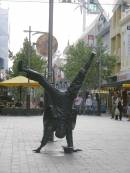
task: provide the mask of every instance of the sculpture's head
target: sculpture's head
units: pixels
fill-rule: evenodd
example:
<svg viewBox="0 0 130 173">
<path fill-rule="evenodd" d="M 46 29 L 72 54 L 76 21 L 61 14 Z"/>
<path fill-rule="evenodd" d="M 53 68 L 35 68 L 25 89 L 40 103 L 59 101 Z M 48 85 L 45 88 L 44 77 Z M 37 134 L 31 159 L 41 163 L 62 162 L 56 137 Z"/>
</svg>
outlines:
<svg viewBox="0 0 130 173">
<path fill-rule="evenodd" d="M 66 130 L 65 123 L 61 124 L 59 124 L 56 129 L 55 136 L 59 138 L 64 138 L 66 135 Z"/>
</svg>

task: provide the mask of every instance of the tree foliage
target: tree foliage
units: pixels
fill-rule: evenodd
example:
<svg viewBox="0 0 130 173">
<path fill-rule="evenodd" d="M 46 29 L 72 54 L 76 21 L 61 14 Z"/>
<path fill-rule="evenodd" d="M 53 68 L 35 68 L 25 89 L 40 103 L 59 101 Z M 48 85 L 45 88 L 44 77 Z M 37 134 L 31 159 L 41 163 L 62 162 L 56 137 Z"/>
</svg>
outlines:
<svg viewBox="0 0 130 173">
<path fill-rule="evenodd" d="M 41 73 L 44 73 L 45 71 L 46 64 L 46 60 L 42 60 L 44 59 L 36 54 L 36 50 L 34 48 L 30 43 L 26 37 L 23 43 L 23 48 L 21 48 L 21 49 L 15 56 L 14 55 L 12 59 L 13 61 L 13 65 L 11 70 L 11 74 L 12 78 L 14 76 L 20 75 L 19 74 L 17 66 L 19 61 L 22 60 L 24 65 L 25 66 L 27 67 L 29 63 L 29 58 L 30 60 L 30 68 L 37 71 Z"/>
<path fill-rule="evenodd" d="M 107 80 L 107 79 L 112 73 L 115 63 L 115 58 L 107 53 L 106 52 L 101 43 L 102 42 L 99 42 L 96 50 L 97 51 L 97 55 L 94 60 L 90 69 L 86 76 L 86 78 L 83 87 L 88 88 L 97 88 L 99 84 L 99 68 L 101 67 L 101 77 L 102 81 Z M 89 48 L 87 44 L 83 41 L 78 41 L 78 43 L 74 45 L 69 46 L 66 53 L 66 63 L 64 66 L 64 71 L 65 75 L 68 80 L 72 81 L 76 74 L 79 70 L 87 61 L 90 54 L 92 50 L 92 48 Z M 101 66 L 99 66 L 100 62 L 101 64 Z"/>
<path fill-rule="evenodd" d="M 112 75 L 114 67 L 115 67 L 116 61 L 116 57 L 112 55 L 111 55 L 107 52 L 106 48 L 103 47 L 103 43 L 101 37 L 98 37 L 97 40 L 97 54 L 99 58 L 98 59 L 98 65 L 100 62 L 100 66 L 99 66 L 101 69 L 101 84 L 103 81 L 107 81 L 110 76 Z"/>
<path fill-rule="evenodd" d="M 29 65 L 29 61 L 28 61 L 30 57 L 30 68 L 44 74 L 47 62 L 41 57 L 36 54 L 36 50 L 34 48 L 30 43 L 26 37 L 23 43 L 23 48 L 21 48 L 19 52 L 14 56 L 10 56 L 11 60 L 13 61 L 13 65 L 9 72 L 8 76 L 10 77 L 8 78 L 13 77 L 20 75 L 23 75 L 23 73 L 18 71 L 18 63 L 21 59 L 23 61 L 23 65 L 26 67 Z M 17 90 L 12 90 L 12 94 L 14 95 L 15 99 L 16 100 L 20 100 L 19 91 L 21 88 L 18 87 Z M 22 96 L 21 101 L 23 101 L 23 103 L 26 99 L 27 92 L 26 88 L 22 88 L 21 93 L 22 91 Z M 42 94 L 40 93 L 43 93 L 43 89 L 41 87 L 38 91 L 37 89 L 37 94 L 38 96 Z M 36 95 L 35 97 L 37 97 Z"/>
</svg>

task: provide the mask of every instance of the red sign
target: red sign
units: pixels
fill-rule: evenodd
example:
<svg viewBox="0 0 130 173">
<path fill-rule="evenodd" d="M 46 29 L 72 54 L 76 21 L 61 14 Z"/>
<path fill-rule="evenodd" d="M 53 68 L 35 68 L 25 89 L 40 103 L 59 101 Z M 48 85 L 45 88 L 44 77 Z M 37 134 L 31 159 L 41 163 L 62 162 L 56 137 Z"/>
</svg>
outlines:
<svg viewBox="0 0 130 173">
<path fill-rule="evenodd" d="M 88 35 L 88 40 L 94 40 L 94 35 Z"/>
</svg>

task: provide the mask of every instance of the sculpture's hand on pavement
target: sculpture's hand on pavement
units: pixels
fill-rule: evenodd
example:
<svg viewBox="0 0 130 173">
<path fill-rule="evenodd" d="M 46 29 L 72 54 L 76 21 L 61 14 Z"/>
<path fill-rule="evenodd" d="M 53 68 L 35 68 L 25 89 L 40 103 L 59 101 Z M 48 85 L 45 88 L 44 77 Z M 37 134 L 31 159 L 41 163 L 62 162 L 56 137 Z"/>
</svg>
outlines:
<svg viewBox="0 0 130 173">
<path fill-rule="evenodd" d="M 72 154 L 71 153 L 75 152 L 82 151 L 81 149 L 75 149 L 72 147 L 70 147 L 66 146 L 68 147 L 64 146 L 62 147 L 64 151 L 64 153 Z"/>
</svg>

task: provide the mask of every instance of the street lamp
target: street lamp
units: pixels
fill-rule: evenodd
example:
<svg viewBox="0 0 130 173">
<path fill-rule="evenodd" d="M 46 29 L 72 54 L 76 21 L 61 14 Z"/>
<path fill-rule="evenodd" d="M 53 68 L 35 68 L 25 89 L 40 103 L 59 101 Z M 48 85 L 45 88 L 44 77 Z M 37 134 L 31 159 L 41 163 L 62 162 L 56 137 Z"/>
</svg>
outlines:
<svg viewBox="0 0 130 173">
<path fill-rule="evenodd" d="M 29 34 L 29 40 L 28 53 L 28 66 L 30 69 L 30 65 L 31 51 L 31 26 L 29 26 L 29 30 L 24 30 L 24 32 L 28 32 Z M 26 105 L 27 110 L 31 109 L 30 108 L 30 88 L 27 88 L 27 92 Z M 30 82 L 28 78 L 28 84 Z"/>
</svg>

